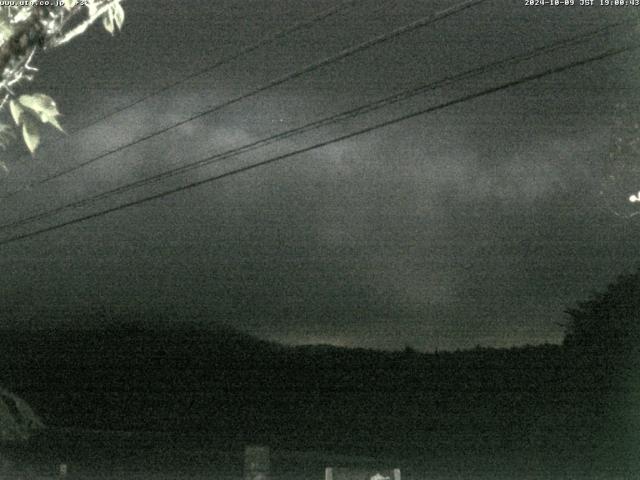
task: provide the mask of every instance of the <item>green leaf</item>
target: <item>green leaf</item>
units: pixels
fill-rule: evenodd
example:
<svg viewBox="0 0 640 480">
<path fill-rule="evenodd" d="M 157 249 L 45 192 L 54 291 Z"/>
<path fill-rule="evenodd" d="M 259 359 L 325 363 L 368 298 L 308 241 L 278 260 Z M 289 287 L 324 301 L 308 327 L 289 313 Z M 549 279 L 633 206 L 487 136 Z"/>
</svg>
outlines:
<svg viewBox="0 0 640 480">
<path fill-rule="evenodd" d="M 40 135 L 36 123 L 32 121 L 28 116 L 23 119 L 22 132 L 24 141 L 27 147 L 33 156 L 40 142 Z"/>
<path fill-rule="evenodd" d="M 106 31 L 107 30 L 110 34 L 114 35 L 114 20 L 113 13 L 111 9 L 110 9 L 105 13 L 102 18 L 103 25 Z"/>
<path fill-rule="evenodd" d="M 124 21 L 125 15 L 124 9 L 120 3 L 117 3 L 113 8 L 113 18 L 114 22 L 118 29 L 119 30 L 121 30 Z"/>
<path fill-rule="evenodd" d="M 54 127 L 63 133 L 66 133 L 58 121 L 59 120 L 55 117 L 50 117 L 52 118 L 49 118 L 47 123 L 51 124 Z"/>
<path fill-rule="evenodd" d="M 10 25 L 8 21 L 3 18 L 0 18 L 0 37 L 2 38 L 2 42 L 3 42 L 9 39 L 14 32 L 14 28 Z"/>
<path fill-rule="evenodd" d="M 22 118 L 24 111 L 22 108 L 16 101 L 12 99 L 10 102 L 10 111 L 13 119 L 15 123 L 19 126 L 21 123 Z"/>
<path fill-rule="evenodd" d="M 48 123 L 64 133 L 64 131 L 59 123 L 57 118 L 60 114 L 57 108 L 55 101 L 50 97 L 44 94 L 34 94 L 30 95 L 23 95 L 18 98 L 19 102 L 31 112 L 43 123 Z"/>
<path fill-rule="evenodd" d="M 34 94 L 30 95 L 21 95 L 18 99 L 21 105 L 27 108 L 36 114 L 43 122 L 48 121 L 44 118 L 54 117 L 60 114 L 59 113 L 55 101 L 50 97 L 44 94 Z"/>
<path fill-rule="evenodd" d="M 85 5 L 88 10 L 89 17 L 92 17 L 97 13 L 98 9 L 97 3 L 93 0 L 89 0 L 85 2 Z"/>
</svg>

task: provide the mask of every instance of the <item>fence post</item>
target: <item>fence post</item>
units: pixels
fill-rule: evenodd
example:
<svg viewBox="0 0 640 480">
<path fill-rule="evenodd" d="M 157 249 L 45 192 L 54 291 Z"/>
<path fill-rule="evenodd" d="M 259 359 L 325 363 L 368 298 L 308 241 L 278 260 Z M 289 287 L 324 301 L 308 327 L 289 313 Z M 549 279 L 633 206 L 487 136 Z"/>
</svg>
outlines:
<svg viewBox="0 0 640 480">
<path fill-rule="evenodd" d="M 330 467 L 326 467 L 325 470 L 325 480 L 333 480 L 333 469 Z"/>
<path fill-rule="evenodd" d="M 269 447 L 261 446 L 246 446 L 245 451 L 244 476 L 244 480 L 268 480 L 270 471 L 270 456 Z"/>
<path fill-rule="evenodd" d="M 393 480 L 401 480 L 401 472 L 399 468 L 395 468 L 393 471 Z"/>
</svg>

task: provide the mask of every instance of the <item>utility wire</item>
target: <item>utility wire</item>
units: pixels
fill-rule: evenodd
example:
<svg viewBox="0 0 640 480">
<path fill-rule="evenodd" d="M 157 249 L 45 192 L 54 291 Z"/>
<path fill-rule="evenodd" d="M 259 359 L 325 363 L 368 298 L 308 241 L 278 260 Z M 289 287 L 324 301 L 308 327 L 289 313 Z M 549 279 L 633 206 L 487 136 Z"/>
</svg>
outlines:
<svg viewBox="0 0 640 480">
<path fill-rule="evenodd" d="M 413 31 L 427 26 L 480 4 L 488 0 L 467 0 L 453 6 L 424 17 L 416 21 L 351 47 L 346 48 L 338 53 L 308 65 L 299 70 L 287 74 L 260 86 L 248 92 L 232 98 L 169 126 L 162 128 L 128 143 L 121 145 L 66 169 L 60 171 L 32 184 L 32 188 L 66 175 L 100 160 L 106 157 L 156 137 L 202 117 L 208 115 L 282 84 L 317 70 L 327 65 L 338 62 L 355 54 Z M 13 192 L 0 197 L 1 200 L 12 196 L 18 192 Z"/>
<path fill-rule="evenodd" d="M 122 112 L 129 110 L 146 101 L 191 80 L 211 72 L 237 59 L 296 32 L 310 27 L 350 7 L 361 0 L 348 0 L 343 4 L 329 8 L 308 19 L 294 24 L 271 35 L 265 37 L 220 59 L 214 63 L 159 88 L 138 99 L 70 132 L 71 136 L 90 128 Z M 74 171 L 74 167 L 57 172 L 38 181 L 29 183 L 21 188 L 4 195 L 0 195 L 0 199 L 9 198 L 25 190 L 31 189 L 58 177 Z"/>
<path fill-rule="evenodd" d="M 410 113 L 343 135 L 249 165 L 241 167 L 159 193 L 128 202 L 100 211 L 47 227 L 30 232 L 6 238 L 0 241 L 0 246 L 33 237 L 79 223 L 111 213 L 122 210 L 184 191 L 245 172 L 332 144 L 346 140 L 404 121 L 449 107 L 454 105 L 463 103 L 551 75 L 563 72 L 574 68 L 640 48 L 640 44 L 633 44 L 628 46 L 609 50 L 603 53 L 549 69 L 513 80 L 470 94 Z"/>
<path fill-rule="evenodd" d="M 81 200 L 77 200 L 49 210 L 7 223 L 0 225 L 0 230 L 21 226 L 62 212 L 68 209 L 82 207 L 106 198 L 154 183 L 212 164 L 237 156 L 294 136 L 342 121 L 348 120 L 380 109 L 387 106 L 444 86 L 481 75 L 509 64 L 517 63 L 570 46 L 584 43 L 627 22 L 620 22 L 596 29 L 512 56 L 477 67 L 455 75 L 451 75 L 436 81 L 396 93 L 373 102 L 305 124 L 301 126 L 243 145 L 155 175 L 126 184 Z"/>
</svg>

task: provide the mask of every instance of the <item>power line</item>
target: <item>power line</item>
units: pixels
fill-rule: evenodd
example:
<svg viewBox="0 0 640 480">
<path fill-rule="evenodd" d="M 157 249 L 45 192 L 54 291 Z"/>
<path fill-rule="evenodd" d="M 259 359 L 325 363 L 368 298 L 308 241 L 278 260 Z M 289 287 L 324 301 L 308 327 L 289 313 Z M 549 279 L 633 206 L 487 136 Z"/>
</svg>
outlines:
<svg viewBox="0 0 640 480">
<path fill-rule="evenodd" d="M 610 50 L 601 54 L 560 66 L 551 68 L 539 73 L 529 75 L 492 87 L 429 107 L 413 112 L 361 129 L 357 131 L 327 140 L 284 154 L 197 181 L 163 192 L 125 203 L 97 212 L 93 213 L 31 232 L 6 238 L 0 241 L 0 246 L 29 238 L 118 211 L 190 189 L 276 162 L 332 144 L 346 140 L 404 121 L 478 98 L 574 68 L 640 48 L 640 44 L 634 44 L 629 46 Z"/>
<path fill-rule="evenodd" d="M 351 119 L 380 109 L 386 106 L 403 101 L 428 91 L 470 78 L 480 76 L 492 70 L 506 65 L 523 61 L 566 47 L 580 44 L 598 35 L 609 31 L 628 22 L 621 22 L 608 25 L 516 55 L 480 66 L 455 75 L 451 75 L 436 81 L 396 93 L 373 102 L 311 122 L 301 126 L 246 144 L 152 176 L 147 178 L 135 181 L 89 197 L 84 199 L 74 201 L 52 209 L 15 221 L 0 225 L 0 229 L 6 229 L 21 226 L 62 212 L 68 209 L 82 207 L 106 198 L 170 178 L 177 175 L 246 153 L 287 138 L 335 123 Z"/>
<path fill-rule="evenodd" d="M 123 106 L 69 133 L 73 135 L 90 128 L 122 112 L 129 110 L 146 101 L 191 80 L 213 71 L 241 57 L 253 52 L 270 43 L 274 42 L 303 29 L 309 28 L 351 6 L 361 0 L 346 0 L 344 4 L 329 8 L 308 19 L 294 24 L 271 35 L 265 37 L 220 59 L 214 63 L 159 88 L 154 90 L 133 102 Z M 25 190 L 30 189 L 63 175 L 70 173 L 74 167 L 70 169 L 57 172 L 48 177 L 26 185 L 17 190 L 4 195 L 0 195 L 0 199 L 9 198 Z"/>
<path fill-rule="evenodd" d="M 73 172 L 98 161 L 106 157 L 151 139 L 202 117 L 216 112 L 222 109 L 256 95 L 277 86 L 317 70 L 327 65 L 338 62 L 355 54 L 418 29 L 425 27 L 487 1 L 488 0 L 467 0 L 453 6 L 426 16 L 416 21 L 348 48 L 344 49 L 338 53 L 308 65 L 299 70 L 287 74 L 260 86 L 248 92 L 232 98 L 169 126 L 162 128 L 123 145 L 119 146 L 82 162 L 74 166 L 60 171 L 32 184 L 32 188 Z M 18 193 L 13 192 L 0 197 L 0 199 L 6 199 Z"/>
</svg>

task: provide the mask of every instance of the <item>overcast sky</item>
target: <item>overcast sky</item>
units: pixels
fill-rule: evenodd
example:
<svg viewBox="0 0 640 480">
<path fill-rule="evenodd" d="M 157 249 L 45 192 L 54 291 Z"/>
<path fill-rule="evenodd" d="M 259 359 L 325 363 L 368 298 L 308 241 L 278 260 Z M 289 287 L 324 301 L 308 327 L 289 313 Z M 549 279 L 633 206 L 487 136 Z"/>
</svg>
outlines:
<svg viewBox="0 0 640 480">
<path fill-rule="evenodd" d="M 487 96 L 156 201 L 0 247 L 4 325 L 46 325 L 41 310 L 76 311 L 99 305 L 130 312 L 175 309 L 200 315 L 201 321 L 224 322 L 263 337 L 290 343 L 322 343 L 396 349 L 408 345 L 423 350 L 561 342 L 563 310 L 639 264 L 639 218 L 624 218 L 632 206 L 624 203 L 634 183 L 633 152 L 616 159 L 616 176 L 627 182 L 618 192 L 609 178 L 612 137 L 626 138 L 637 119 L 640 58 L 637 50 Z M 628 7 L 526 7 L 523 1 L 488 1 L 482 5 L 319 70 L 104 159 L 84 169 L 4 201 L 1 224 L 205 157 L 408 88 L 618 21 L 636 18 L 639 10 Z M 139 0 L 126 3 L 125 29 L 113 37 L 97 27 L 68 46 L 39 56 L 41 70 L 32 90 L 53 95 L 65 115 L 62 122 L 71 131 L 222 58 L 264 36 L 338 4 L 338 0 L 303 2 L 290 0 L 206 1 Z M 13 155 L 0 190 L 10 191 L 172 123 L 331 54 L 450 5 L 454 1 L 363 0 L 336 15 L 66 138 L 53 133 L 34 159 Z M 620 27 L 580 45 L 439 90 L 355 120 L 306 134 L 139 191 L 2 234 L 26 232 L 283 153 L 386 119 L 638 40 L 634 31 Z"/>
</svg>

